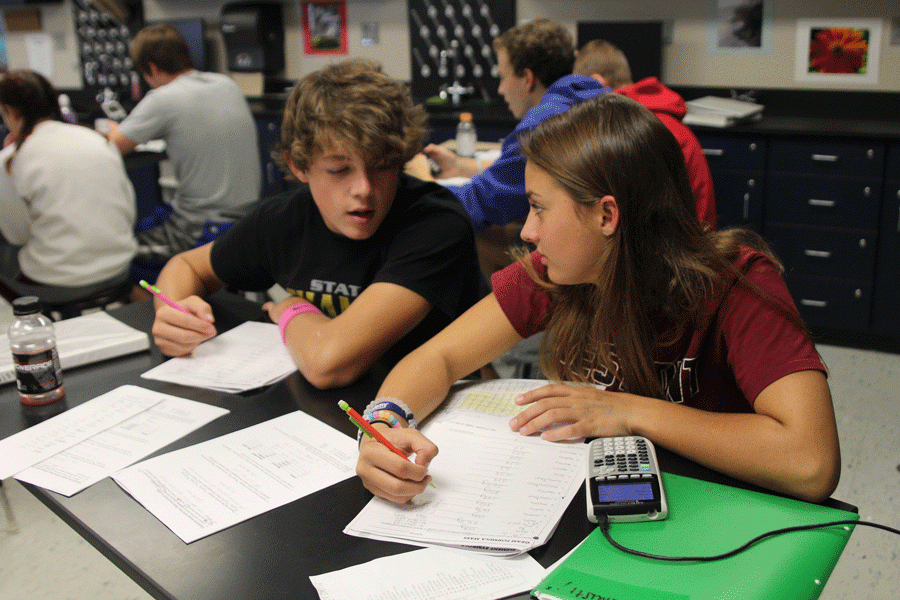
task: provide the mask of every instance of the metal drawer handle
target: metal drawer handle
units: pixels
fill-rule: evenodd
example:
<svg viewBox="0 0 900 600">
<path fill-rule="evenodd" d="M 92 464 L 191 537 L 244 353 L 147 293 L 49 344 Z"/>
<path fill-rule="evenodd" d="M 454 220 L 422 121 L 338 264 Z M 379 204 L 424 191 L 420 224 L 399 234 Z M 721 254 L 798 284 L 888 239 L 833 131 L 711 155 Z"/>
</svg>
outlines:
<svg viewBox="0 0 900 600">
<path fill-rule="evenodd" d="M 827 301 L 815 300 L 805 299 L 801 299 L 801 305 L 810 307 L 823 308 L 827 307 Z"/>
<path fill-rule="evenodd" d="M 809 199 L 807 203 L 811 206 L 822 207 L 834 207 L 837 203 L 833 200 Z"/>
<path fill-rule="evenodd" d="M 820 258 L 826 258 L 824 259 L 830 258 L 832 254 L 830 251 L 825 251 L 805 249 L 804 254 L 809 257 Z"/>
<path fill-rule="evenodd" d="M 836 155 L 814 154 L 811 157 L 813 161 L 830 162 L 837 162 L 839 157 Z"/>
<path fill-rule="evenodd" d="M 702 153 L 706 156 L 723 156 L 725 152 L 723 149 L 711 149 L 703 148 Z"/>
</svg>

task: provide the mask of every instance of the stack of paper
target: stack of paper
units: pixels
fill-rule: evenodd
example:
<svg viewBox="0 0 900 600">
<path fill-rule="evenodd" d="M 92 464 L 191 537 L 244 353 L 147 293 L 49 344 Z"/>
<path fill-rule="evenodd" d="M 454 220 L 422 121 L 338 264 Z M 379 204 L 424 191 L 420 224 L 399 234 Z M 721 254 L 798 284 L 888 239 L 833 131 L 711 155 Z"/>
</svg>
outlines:
<svg viewBox="0 0 900 600">
<path fill-rule="evenodd" d="M 127 384 L 0 441 L 0 479 L 13 475 L 18 479 L 70 496 L 176 440 L 229 411 L 224 409 L 133 386 Z"/>
<path fill-rule="evenodd" d="M 439 446 L 440 453 L 429 466 L 434 486 L 402 506 L 375 497 L 344 530 L 347 534 L 424 546 L 447 546 L 499 555 L 516 555 L 544 544 L 553 532 L 567 507 L 579 489 L 584 478 L 586 454 L 582 440 L 561 443 L 545 441 L 536 436 L 523 436 L 509 428 L 509 419 L 524 409 L 512 401 L 518 394 L 548 383 L 540 380 L 497 380 L 461 386 L 452 393 L 446 404 L 423 428 L 423 433 Z"/>
<path fill-rule="evenodd" d="M 296 366 L 281 340 L 277 325 L 272 323 L 246 322 L 199 345 L 189 356 L 173 358 L 142 374 L 145 378 L 233 393 L 259 388 L 280 380 L 297 370 Z"/>
<path fill-rule="evenodd" d="M 147 334 L 133 328 L 104 312 L 97 312 L 54 323 L 58 351 L 62 368 L 66 369 L 148 349 L 151 343 Z M 15 374 L 10 351 L 0 351 L 0 384 L 15 381 Z M 0 348 L 9 348 L 8 335 L 3 333 L 0 337 Z"/>
<path fill-rule="evenodd" d="M 755 103 L 714 96 L 706 96 L 701 98 L 686 102 L 687 112 L 682 121 L 686 125 L 702 125 L 714 127 L 727 127 L 738 123 L 761 119 L 764 106 Z"/>
</svg>

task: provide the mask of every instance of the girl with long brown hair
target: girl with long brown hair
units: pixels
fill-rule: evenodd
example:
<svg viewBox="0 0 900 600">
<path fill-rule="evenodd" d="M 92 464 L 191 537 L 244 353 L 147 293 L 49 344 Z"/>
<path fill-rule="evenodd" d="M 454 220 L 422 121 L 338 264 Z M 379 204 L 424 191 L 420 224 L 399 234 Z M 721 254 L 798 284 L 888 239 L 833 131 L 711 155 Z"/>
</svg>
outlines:
<svg viewBox="0 0 900 600">
<path fill-rule="evenodd" d="M 492 293 L 402 362 L 385 378 L 377 403 L 399 407 L 398 423 L 427 416 L 443 401 L 451 384 L 534 334 L 545 330 L 541 362 L 553 383 L 524 394 L 516 400 L 524 409 L 509 422 L 512 430 L 554 441 L 583 437 L 643 435 L 658 445 L 722 473 L 775 491 L 818 502 L 830 496 L 839 477 L 839 447 L 826 370 L 783 282 L 780 266 L 757 235 L 739 230 L 713 232 L 698 220 L 683 157 L 675 138 L 652 113 L 627 97 L 611 94 L 594 98 L 542 124 L 520 141 L 526 160 L 525 181 L 531 208 L 521 237 L 537 249 L 494 276 Z M 437 447 L 415 429 L 403 427 L 383 431 L 399 449 L 416 455 L 415 464 L 401 459 L 379 444 L 363 439 L 357 470 L 367 488 L 380 497 L 403 503 L 428 485 L 427 465 L 437 455 Z"/>
</svg>

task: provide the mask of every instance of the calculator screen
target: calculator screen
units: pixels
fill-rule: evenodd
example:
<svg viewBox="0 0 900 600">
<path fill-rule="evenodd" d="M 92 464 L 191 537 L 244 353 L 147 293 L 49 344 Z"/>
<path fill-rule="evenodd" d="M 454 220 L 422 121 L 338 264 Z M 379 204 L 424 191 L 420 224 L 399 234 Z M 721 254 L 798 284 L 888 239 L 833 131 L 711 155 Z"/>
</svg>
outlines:
<svg viewBox="0 0 900 600">
<path fill-rule="evenodd" d="M 654 495 L 652 485 L 646 482 L 642 483 L 613 484 L 605 482 L 597 484 L 597 499 L 599 503 L 622 502 L 634 502 L 649 501 L 654 499 Z"/>
</svg>

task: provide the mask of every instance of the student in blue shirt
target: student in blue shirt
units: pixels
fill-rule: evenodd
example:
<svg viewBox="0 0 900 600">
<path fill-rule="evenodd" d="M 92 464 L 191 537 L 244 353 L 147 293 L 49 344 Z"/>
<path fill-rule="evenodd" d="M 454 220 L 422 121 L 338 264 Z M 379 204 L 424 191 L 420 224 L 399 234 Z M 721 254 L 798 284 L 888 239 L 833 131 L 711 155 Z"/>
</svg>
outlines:
<svg viewBox="0 0 900 600">
<path fill-rule="evenodd" d="M 475 160 L 460 158 L 444 147 L 429 144 L 423 152 L 442 168 L 437 178 L 463 176 L 472 177 L 471 183 L 461 186 L 448 186 L 461 201 L 472 218 L 477 232 L 491 225 L 504 225 L 527 217 L 529 207 L 525 192 L 524 179 L 525 160 L 519 154 L 518 134 L 524 130 L 530 130 L 551 116 L 566 112 L 575 104 L 612 90 L 592 78 L 572 74 L 575 57 L 575 48 L 571 35 L 562 25 L 548 18 L 541 18 L 508 30 L 493 41 L 500 75 L 499 93 L 505 100 L 514 116 L 520 120 L 513 133 L 503 141 L 500 157 L 482 171 Z M 420 178 L 432 179 L 424 159 L 409 165 L 408 170 Z"/>
</svg>

